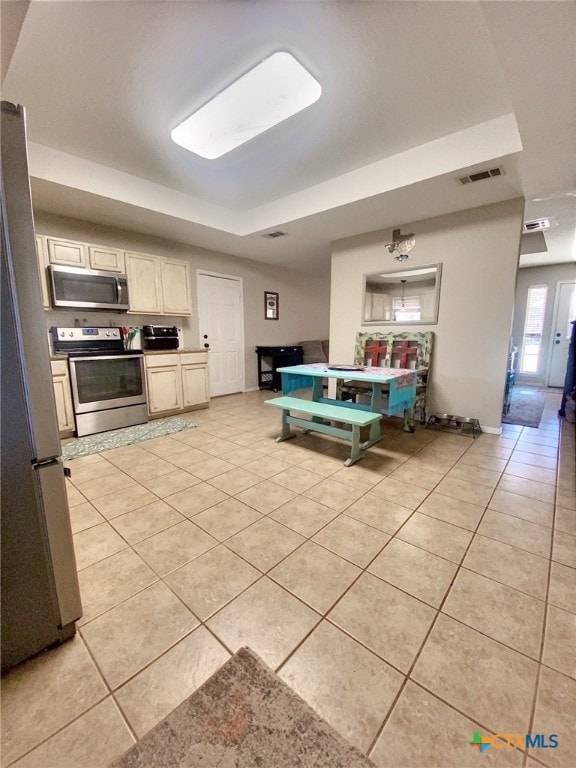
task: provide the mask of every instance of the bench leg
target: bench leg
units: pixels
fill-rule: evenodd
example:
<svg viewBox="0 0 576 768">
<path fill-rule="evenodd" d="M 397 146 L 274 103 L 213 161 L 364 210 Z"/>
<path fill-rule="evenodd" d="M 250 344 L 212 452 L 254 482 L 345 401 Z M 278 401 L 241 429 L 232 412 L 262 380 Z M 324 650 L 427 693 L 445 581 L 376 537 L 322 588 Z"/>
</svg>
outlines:
<svg viewBox="0 0 576 768">
<path fill-rule="evenodd" d="M 381 385 L 377 383 L 372 383 L 371 406 L 371 410 L 375 413 L 381 414 L 382 410 L 382 389 Z M 372 445 L 380 441 L 382 436 L 380 421 L 378 421 L 371 424 L 369 435 L 369 439 L 365 444 L 365 446 Z"/>
<path fill-rule="evenodd" d="M 357 425 L 352 425 L 352 441 L 351 454 L 349 458 L 344 462 L 345 466 L 350 466 L 361 458 L 360 451 L 360 427 Z"/>
<path fill-rule="evenodd" d="M 290 429 L 290 425 L 287 420 L 289 414 L 289 410 L 282 410 L 281 421 L 281 434 L 276 438 L 276 442 L 281 442 L 292 437 L 293 437 Z"/>
</svg>

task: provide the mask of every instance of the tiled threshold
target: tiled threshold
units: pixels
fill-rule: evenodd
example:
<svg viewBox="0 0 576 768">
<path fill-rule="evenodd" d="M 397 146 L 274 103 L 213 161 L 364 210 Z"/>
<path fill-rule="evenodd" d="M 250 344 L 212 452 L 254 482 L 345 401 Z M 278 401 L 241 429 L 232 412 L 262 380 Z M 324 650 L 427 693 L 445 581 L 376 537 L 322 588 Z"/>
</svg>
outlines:
<svg viewBox="0 0 576 768">
<path fill-rule="evenodd" d="M 189 695 L 239 647 L 248 645 L 342 734 L 380 766 L 409 767 L 571 765 L 576 733 L 576 516 L 574 427 L 556 418 L 559 396 L 550 394 L 539 430 L 506 426 L 502 437 L 484 434 L 478 440 L 419 429 L 411 436 L 389 426 L 385 439 L 354 467 L 342 467 L 347 451 L 339 442 L 310 435 L 277 445 L 278 416 L 261 405 L 270 394 L 257 392 L 216 399 L 207 411 L 193 413 L 200 428 L 74 461 L 69 496 L 85 614 L 76 639 L 25 664 L 3 679 L 2 766 L 91 768 L 108 764 Z M 558 749 L 488 749 L 482 754 L 468 743 L 475 733 L 558 733 Z"/>
</svg>

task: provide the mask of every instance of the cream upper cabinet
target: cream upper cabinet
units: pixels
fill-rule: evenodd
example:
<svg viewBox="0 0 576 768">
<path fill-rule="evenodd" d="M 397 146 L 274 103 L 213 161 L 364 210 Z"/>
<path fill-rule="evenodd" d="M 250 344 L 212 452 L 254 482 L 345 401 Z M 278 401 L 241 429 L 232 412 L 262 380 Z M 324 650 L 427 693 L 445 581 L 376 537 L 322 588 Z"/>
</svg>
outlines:
<svg viewBox="0 0 576 768">
<path fill-rule="evenodd" d="M 43 299 L 43 307 L 48 310 L 51 306 L 49 284 L 46 267 L 50 264 L 95 269 L 93 270 L 127 273 L 128 279 L 130 313 L 143 314 L 184 316 L 192 313 L 191 268 L 187 261 L 133 252 L 126 252 L 121 249 L 38 235 L 36 241 Z"/>
<path fill-rule="evenodd" d="M 35 238 L 39 272 L 42 295 L 42 305 L 44 309 L 50 309 L 51 307 L 49 284 L 47 272 L 48 260 L 47 249 L 45 239 L 41 236 L 37 235 Z"/>
<path fill-rule="evenodd" d="M 107 248 L 102 246 L 88 245 L 89 263 L 90 268 L 96 270 L 112 271 L 124 273 L 125 269 L 125 264 L 124 253 L 120 250 L 112 248 Z"/>
<path fill-rule="evenodd" d="M 157 256 L 136 253 L 126 252 L 125 257 L 128 280 L 130 307 L 130 312 L 144 314 L 163 314 L 162 295 L 162 286 L 160 260 Z"/>
<path fill-rule="evenodd" d="M 143 314 L 172 315 L 182 316 L 191 314 L 192 310 L 191 295 L 191 281 L 190 266 L 188 262 L 144 254 L 126 252 L 125 256 L 130 298 L 130 312 Z"/>
<path fill-rule="evenodd" d="M 63 361 L 51 361 L 52 378 L 56 407 L 58 426 L 60 433 L 66 433 L 74 431 L 75 427 L 72 402 L 70 382 L 67 362 Z"/>
<path fill-rule="evenodd" d="M 46 240 L 48 251 L 48 257 L 51 264 L 88 268 L 88 257 L 86 244 L 80 242 L 58 239 L 47 237 Z"/>
<path fill-rule="evenodd" d="M 190 266 L 188 262 L 178 260 L 166 259 L 161 259 L 162 292 L 163 304 L 163 310 L 165 314 L 178 315 L 189 315 L 192 313 L 191 290 L 191 281 Z"/>
</svg>

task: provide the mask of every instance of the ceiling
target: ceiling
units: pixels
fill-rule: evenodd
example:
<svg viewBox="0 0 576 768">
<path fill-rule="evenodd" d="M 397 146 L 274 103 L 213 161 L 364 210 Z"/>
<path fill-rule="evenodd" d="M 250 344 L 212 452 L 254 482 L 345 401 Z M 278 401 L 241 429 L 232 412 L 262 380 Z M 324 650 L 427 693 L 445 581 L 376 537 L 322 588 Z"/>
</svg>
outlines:
<svg viewBox="0 0 576 768">
<path fill-rule="evenodd" d="M 521 266 L 575 261 L 576 185 L 574 158 L 576 127 L 576 5 L 572 2 L 433 2 L 253 0 L 217 2 L 163 0 L 2 2 L 3 97 L 26 106 L 33 196 L 35 209 L 119 227 L 298 269 L 326 269 L 333 240 L 519 196 L 526 197 L 525 220 L 547 217 L 553 222 L 541 241 L 527 239 Z M 318 103 L 217 160 L 205 160 L 172 143 L 169 131 L 232 81 L 276 50 L 288 50 L 320 81 L 323 91 Z M 456 177 L 500 165 L 502 176 L 462 186 Z M 287 234 L 274 240 L 262 236 L 277 229 Z"/>
</svg>

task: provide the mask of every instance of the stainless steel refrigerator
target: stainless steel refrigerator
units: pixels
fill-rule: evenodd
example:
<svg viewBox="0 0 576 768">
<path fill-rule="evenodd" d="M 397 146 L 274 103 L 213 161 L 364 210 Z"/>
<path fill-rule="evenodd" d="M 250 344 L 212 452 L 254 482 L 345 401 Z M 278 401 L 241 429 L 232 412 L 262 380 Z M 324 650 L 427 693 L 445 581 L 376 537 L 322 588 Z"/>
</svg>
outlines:
<svg viewBox="0 0 576 768">
<path fill-rule="evenodd" d="M 3 671 L 47 647 L 71 637 L 75 632 L 75 622 L 81 615 L 81 605 L 63 468 L 37 262 L 28 170 L 24 109 L 2 101 L 0 126 L 1 134 L 1 437 L 1 654 Z"/>
</svg>

